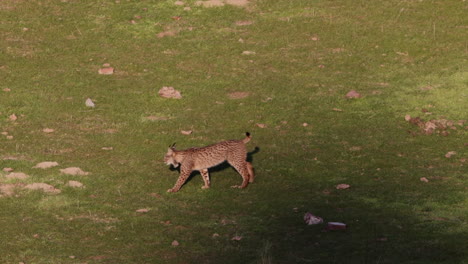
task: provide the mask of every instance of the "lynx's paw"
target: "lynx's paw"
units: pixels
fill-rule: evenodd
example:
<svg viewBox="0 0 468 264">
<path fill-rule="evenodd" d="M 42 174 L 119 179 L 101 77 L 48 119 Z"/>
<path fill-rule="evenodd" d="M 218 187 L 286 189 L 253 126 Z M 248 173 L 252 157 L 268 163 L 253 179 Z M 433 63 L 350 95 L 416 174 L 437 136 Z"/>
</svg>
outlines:
<svg viewBox="0 0 468 264">
<path fill-rule="evenodd" d="M 202 186 L 201 189 L 209 189 L 211 187 L 209 186 Z"/>
<path fill-rule="evenodd" d="M 173 187 L 172 189 L 168 189 L 167 192 L 169 193 L 173 193 L 177 192 L 177 189 L 176 191 Z"/>
</svg>

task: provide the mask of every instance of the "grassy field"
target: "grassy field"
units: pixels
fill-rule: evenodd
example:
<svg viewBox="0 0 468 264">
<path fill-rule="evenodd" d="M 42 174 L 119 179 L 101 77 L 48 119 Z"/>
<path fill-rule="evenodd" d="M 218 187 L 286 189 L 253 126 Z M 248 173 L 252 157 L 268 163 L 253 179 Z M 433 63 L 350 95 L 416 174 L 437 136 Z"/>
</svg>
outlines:
<svg viewBox="0 0 468 264">
<path fill-rule="evenodd" d="M 467 175 L 468 81 L 467 2 L 460 0 L 383 1 L 275 0 L 226 1 L 154 0 L 135 1 L 127 0 L 0 0 L 0 169 L 0 263 L 390 263 L 468 263 L 468 209 Z M 254 136 L 248 146 L 256 173 L 256 182 L 241 190 L 228 187 L 241 183 L 241 178 L 231 167 L 223 166 L 211 170 L 212 189 L 202 190 L 202 177 L 196 173 L 178 193 L 167 193 L 179 175 L 161 162 L 168 146 L 175 141 L 180 149 L 243 137 L 247 130 Z M 161 98 L 157 93 L 165 85 L 181 91 L 182 99 Z M 324 219 L 325 224 L 307 225 L 303 218 L 307 211 Z M 347 223 L 346 231 L 325 231 L 326 221 Z M 59 169 L 79 167 L 88 175 L 67 175 Z M 59 165 L 48 169 L 32 168 L 43 161 L 56 161 Z M 97 73 L 108 64 L 116 70 L 110 76 Z M 42 182 L 55 189 L 28 190 Z M 88 97 L 96 104 L 93 109 L 84 104 Z M 70 187 L 70 180 L 82 183 L 83 187 Z M 349 184 L 349 189 L 337 190 L 337 184 Z M 345 96 L 354 89 L 357 99 Z M 189 136 L 180 131 L 193 131 Z"/>
</svg>

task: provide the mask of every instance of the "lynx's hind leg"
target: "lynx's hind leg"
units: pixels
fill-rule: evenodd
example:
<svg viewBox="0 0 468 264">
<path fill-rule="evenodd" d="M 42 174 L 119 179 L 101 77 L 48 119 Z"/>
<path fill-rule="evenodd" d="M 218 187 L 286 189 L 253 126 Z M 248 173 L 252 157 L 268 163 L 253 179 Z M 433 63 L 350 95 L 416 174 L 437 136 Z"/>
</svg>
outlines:
<svg viewBox="0 0 468 264">
<path fill-rule="evenodd" d="M 232 162 L 228 161 L 231 166 L 235 168 L 240 175 L 241 175 L 243 180 L 241 185 L 239 186 L 240 185 L 231 186 L 234 188 L 243 188 L 247 187 L 248 183 L 249 183 L 250 175 L 248 168 L 247 162 L 246 161 L 238 162 Z"/>
<path fill-rule="evenodd" d="M 254 181 L 254 176 L 255 178 L 254 171 L 252 164 L 250 162 L 246 162 L 247 169 L 249 174 L 249 183 L 253 183 Z"/>
<path fill-rule="evenodd" d="M 204 169 L 200 171 L 201 174 L 204 181 L 204 186 L 202 186 L 202 189 L 206 189 L 210 188 L 210 181 L 209 176 L 208 169 Z"/>
</svg>

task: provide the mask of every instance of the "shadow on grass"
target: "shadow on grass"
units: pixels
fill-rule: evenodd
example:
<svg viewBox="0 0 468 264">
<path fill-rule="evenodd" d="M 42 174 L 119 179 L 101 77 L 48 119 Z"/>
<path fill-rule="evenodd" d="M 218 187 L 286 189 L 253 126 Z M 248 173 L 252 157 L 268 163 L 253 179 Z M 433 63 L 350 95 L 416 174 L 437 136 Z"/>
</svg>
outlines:
<svg viewBox="0 0 468 264">
<path fill-rule="evenodd" d="M 468 257 L 465 240 L 468 234 L 460 228 L 467 220 L 460 217 L 440 217 L 424 208 L 424 201 L 412 203 L 403 198 L 408 191 L 420 197 L 428 196 L 449 206 L 456 200 L 463 198 L 463 194 L 448 185 L 437 187 L 437 193 L 433 190 L 415 191 L 410 186 L 394 190 L 392 196 L 384 192 L 369 193 L 355 192 L 337 192 L 327 195 L 317 195 L 312 192 L 304 192 L 276 193 L 268 198 L 263 193 L 264 199 L 259 198 L 258 203 L 249 205 L 245 214 L 241 233 L 244 238 L 240 241 L 232 241 L 217 252 L 212 251 L 204 256 L 208 259 L 228 263 L 433 263 L 467 263 Z M 303 220 L 304 213 L 310 211 L 324 218 L 324 224 L 307 226 Z M 325 222 L 337 221 L 346 223 L 349 227 L 343 231 L 329 231 L 325 230 Z M 380 202 L 374 203 L 365 202 L 362 197 L 366 195 Z M 296 200 L 299 208 L 291 208 L 291 200 Z M 203 262 L 202 258 L 196 258 Z"/>
</svg>

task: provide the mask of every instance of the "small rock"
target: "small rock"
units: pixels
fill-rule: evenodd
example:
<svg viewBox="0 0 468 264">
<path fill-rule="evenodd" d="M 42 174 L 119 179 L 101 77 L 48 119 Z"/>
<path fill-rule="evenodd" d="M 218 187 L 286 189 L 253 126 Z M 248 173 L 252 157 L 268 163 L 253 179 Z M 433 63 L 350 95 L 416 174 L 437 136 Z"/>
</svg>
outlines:
<svg viewBox="0 0 468 264">
<path fill-rule="evenodd" d="M 266 125 L 261 123 L 257 123 L 256 126 L 260 128 L 266 128 Z"/>
<path fill-rule="evenodd" d="M 3 171 L 6 172 L 12 172 L 13 170 L 13 168 L 5 167 L 7 168 L 3 168 Z"/>
<path fill-rule="evenodd" d="M 114 72 L 114 68 L 112 67 L 105 67 L 98 70 L 99 75 L 100 74 L 103 75 L 112 75 Z"/>
<path fill-rule="evenodd" d="M 183 130 L 180 132 L 184 135 L 188 135 L 192 134 L 192 130 Z"/>
<path fill-rule="evenodd" d="M 307 212 L 304 216 L 304 221 L 305 221 L 307 225 L 314 225 L 318 224 L 323 223 L 323 219 L 320 217 L 314 215 L 309 212 Z"/>
<path fill-rule="evenodd" d="M 146 213 L 150 211 L 150 209 L 144 208 L 136 210 L 137 213 Z"/>
<path fill-rule="evenodd" d="M 9 120 L 12 121 L 16 121 L 18 119 L 16 115 L 14 114 L 13 114 L 9 116 Z"/>
<path fill-rule="evenodd" d="M 44 128 L 42 131 L 45 133 L 51 133 L 55 132 L 55 130 L 50 128 Z"/>
<path fill-rule="evenodd" d="M 239 236 L 238 235 L 234 236 L 231 240 L 235 241 L 239 241 L 242 240 L 242 236 Z"/>
<path fill-rule="evenodd" d="M 429 181 L 426 177 L 422 177 L 421 176 L 420 181 L 428 183 Z"/>
<path fill-rule="evenodd" d="M 243 50 L 242 55 L 254 55 L 257 53 L 253 51 L 244 51 Z"/>
<path fill-rule="evenodd" d="M 179 246 L 179 242 L 176 240 L 175 240 L 170 244 L 175 247 L 178 246 Z"/>
<path fill-rule="evenodd" d="M 85 102 L 85 104 L 87 107 L 94 108 L 95 106 L 94 102 L 89 98 L 87 98 Z"/>
<path fill-rule="evenodd" d="M 336 189 L 341 190 L 350 188 L 350 185 L 348 184 L 340 184 L 336 186 Z"/>
<path fill-rule="evenodd" d="M 185 3 L 182 1 L 176 1 L 174 4 L 178 6 L 183 6 Z"/>
<path fill-rule="evenodd" d="M 446 159 L 447 158 L 451 158 L 452 156 L 457 154 L 457 152 L 453 151 L 449 151 L 449 152 L 445 154 Z"/>
</svg>

